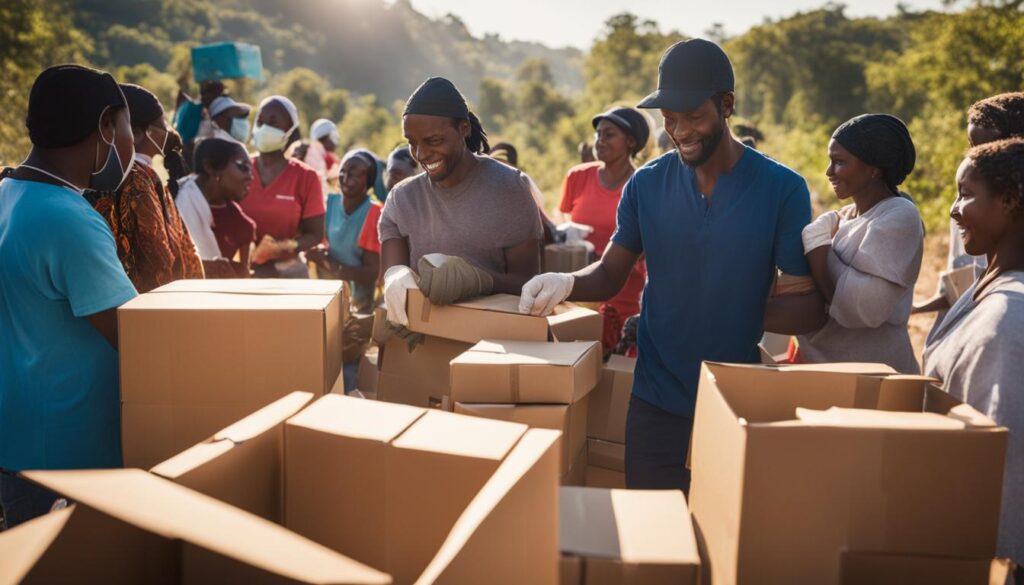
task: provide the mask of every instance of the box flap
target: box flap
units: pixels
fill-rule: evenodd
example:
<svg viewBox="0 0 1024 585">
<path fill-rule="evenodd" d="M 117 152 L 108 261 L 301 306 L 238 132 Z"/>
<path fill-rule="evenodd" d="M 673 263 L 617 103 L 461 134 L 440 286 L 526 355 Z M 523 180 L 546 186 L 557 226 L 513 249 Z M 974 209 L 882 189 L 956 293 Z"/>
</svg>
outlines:
<svg viewBox="0 0 1024 585">
<path fill-rule="evenodd" d="M 598 346 L 598 342 L 565 342 L 561 343 L 518 341 L 480 341 L 467 352 L 456 358 L 452 363 L 485 364 L 535 365 L 570 366 L 575 364 L 593 348 Z"/>
<path fill-rule="evenodd" d="M 335 394 L 331 394 L 323 397 L 297 415 L 288 420 L 286 424 L 300 426 L 327 433 L 385 442 L 391 441 L 398 436 L 425 413 L 425 409 L 404 405 L 372 401 Z"/>
<path fill-rule="evenodd" d="M 107 515 L 166 538 L 180 540 L 260 569 L 305 582 L 328 583 L 391 583 L 388 575 L 347 558 L 268 521 L 138 469 L 112 469 L 80 471 L 32 471 L 23 473 L 27 478 Z"/>
<path fill-rule="evenodd" d="M 201 311 L 218 310 L 300 310 L 323 311 L 335 297 L 330 295 L 308 294 L 243 294 L 212 292 L 179 292 L 170 291 L 157 294 L 151 292 L 137 296 L 120 307 L 119 310 L 197 310 Z"/>
<path fill-rule="evenodd" d="M 175 281 L 154 289 L 152 293 L 177 292 L 197 292 L 220 293 L 266 295 L 328 295 L 333 296 L 339 293 L 344 285 L 343 281 L 337 280 L 303 279 L 185 279 Z"/>
<path fill-rule="evenodd" d="M 236 443 L 241 443 L 260 435 L 291 417 L 311 402 L 314 397 L 313 393 L 296 391 L 274 402 L 218 432 L 213 436 L 214 440 L 226 439 Z"/>
<path fill-rule="evenodd" d="M 934 413 L 881 411 L 877 410 L 833 407 L 826 410 L 815 410 L 796 407 L 796 418 L 810 425 L 817 426 L 856 428 L 930 430 L 962 430 L 967 427 L 964 421 Z"/>
<path fill-rule="evenodd" d="M 857 363 L 852 362 L 848 363 L 807 364 L 799 365 L 794 365 L 774 366 L 772 369 L 785 372 L 824 372 L 869 375 L 885 375 L 898 374 L 898 372 L 891 367 L 885 364 L 865 363 Z"/>
<path fill-rule="evenodd" d="M 580 556 L 616 559 L 631 563 L 699 565 L 699 554 L 690 516 L 683 494 L 676 490 L 609 490 L 597 488 L 561 487 L 560 492 L 560 514 L 559 539 L 561 552 Z"/>
<path fill-rule="evenodd" d="M 391 443 L 396 447 L 417 450 L 438 452 L 453 455 L 495 460 L 502 460 L 529 427 L 523 424 L 495 420 L 430 410 Z"/>
<path fill-rule="evenodd" d="M 151 472 L 169 479 L 176 479 L 189 472 L 218 458 L 231 450 L 234 444 L 229 440 L 218 440 L 197 444 L 149 469 Z"/>
<path fill-rule="evenodd" d="M 471 299 L 455 303 L 454 306 L 483 310 L 510 313 L 529 317 L 519 312 L 520 296 L 505 294 L 496 294 Z M 566 319 L 573 318 L 590 311 L 571 303 L 564 302 L 556 306 L 551 316 L 546 319 L 550 320 L 559 318 Z"/>
<path fill-rule="evenodd" d="M 604 365 L 604 369 L 624 373 L 633 374 L 635 370 L 637 359 L 616 354 L 612 354 Z"/>
<path fill-rule="evenodd" d="M 587 439 L 588 464 L 591 465 L 615 471 L 624 472 L 625 448 L 624 444 L 592 438 Z"/>
<path fill-rule="evenodd" d="M 75 505 L 60 510 L 54 511 L 21 524 L 14 528 L 0 533 L 0 583 L 20 583 L 59 535 L 75 510 Z"/>
</svg>

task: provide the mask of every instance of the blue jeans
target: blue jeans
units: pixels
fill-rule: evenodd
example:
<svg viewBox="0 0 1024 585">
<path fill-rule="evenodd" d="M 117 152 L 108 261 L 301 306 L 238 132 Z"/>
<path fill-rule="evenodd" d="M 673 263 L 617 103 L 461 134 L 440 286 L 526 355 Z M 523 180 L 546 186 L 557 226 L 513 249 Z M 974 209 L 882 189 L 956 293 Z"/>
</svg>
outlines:
<svg viewBox="0 0 1024 585">
<path fill-rule="evenodd" d="M 686 466 L 693 421 L 690 417 L 679 416 L 663 410 L 633 395 L 630 400 L 626 424 L 625 468 L 626 487 L 630 489 L 680 489 L 688 496 L 691 477 L 690 471 Z"/>
<path fill-rule="evenodd" d="M 13 472 L 0 469 L 0 507 L 7 529 L 13 528 L 17 525 L 49 512 L 54 502 L 60 497 L 55 493 L 19 477 Z"/>
</svg>

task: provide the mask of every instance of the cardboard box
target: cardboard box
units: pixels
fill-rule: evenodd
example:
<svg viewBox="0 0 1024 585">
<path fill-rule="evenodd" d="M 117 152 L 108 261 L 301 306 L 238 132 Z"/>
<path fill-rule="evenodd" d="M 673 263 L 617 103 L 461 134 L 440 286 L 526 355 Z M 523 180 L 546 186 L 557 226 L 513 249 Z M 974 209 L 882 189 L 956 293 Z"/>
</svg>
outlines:
<svg viewBox="0 0 1024 585">
<path fill-rule="evenodd" d="M 527 426 L 410 407 L 330 395 L 305 410 L 286 423 L 286 525 L 301 534 L 393 574 L 396 583 L 413 583 L 431 562 L 455 524 L 526 432 Z M 552 457 L 553 468 L 548 481 L 553 489 L 557 475 L 557 452 Z"/>
<path fill-rule="evenodd" d="M 376 394 L 378 386 L 379 374 L 378 362 L 379 354 L 376 350 L 372 350 L 363 355 L 360 359 L 358 370 L 356 387 L 364 396 L 370 393 Z"/>
<path fill-rule="evenodd" d="M 559 482 L 562 486 L 585 486 L 587 467 L 587 452 L 585 442 L 583 447 L 574 458 L 570 465 L 569 470 L 563 473 Z"/>
<path fill-rule="evenodd" d="M 586 447 L 587 408 L 589 397 L 585 397 L 582 401 L 570 405 L 560 404 L 467 404 L 456 402 L 454 406 L 454 413 L 525 424 L 532 428 L 546 428 L 560 431 L 562 435 L 561 444 L 561 475 L 567 474 L 578 456 Z"/>
<path fill-rule="evenodd" d="M 245 583 L 390 584 L 389 576 L 277 526 L 216 500 L 137 469 L 24 472 L 25 477 L 77 502 L 72 506 L 40 517 L 0 534 L 0 583 L 141 583 L 166 584 Z"/>
<path fill-rule="evenodd" d="M 497 339 L 531 341 L 601 341 L 603 320 L 597 312 L 567 303 L 559 304 L 552 315 L 545 317 L 519 314 L 519 296 L 501 294 L 482 297 L 445 306 L 432 305 L 419 290 L 409 290 L 407 301 L 407 310 L 410 330 L 425 334 L 474 344 L 486 339 Z"/>
<path fill-rule="evenodd" d="M 691 453 L 693 476 L 690 506 L 707 547 L 715 583 L 840 583 L 843 550 L 916 556 L 992 559 L 995 551 L 1007 430 L 928 383 L 927 378 L 895 375 L 887 366 L 867 364 L 835 364 L 781 367 L 704 363 L 701 372 Z M 858 410 L 826 411 L 833 407 Z"/>
<path fill-rule="evenodd" d="M 625 474 L 623 471 L 617 471 L 591 465 L 586 466 L 583 485 L 587 487 L 610 489 L 626 489 Z"/>
<path fill-rule="evenodd" d="M 549 244 L 544 247 L 543 262 L 543 272 L 551 272 L 570 273 L 584 268 L 594 261 L 594 246 L 588 242 L 581 242 L 577 244 L 557 243 Z"/>
<path fill-rule="evenodd" d="M 220 42 L 192 47 L 191 52 L 191 58 L 194 80 L 199 82 L 232 78 L 249 78 L 257 80 L 262 79 L 263 64 L 259 45 L 235 42 Z"/>
<path fill-rule="evenodd" d="M 616 490 L 564 487 L 560 489 L 559 543 L 563 554 L 580 557 L 582 567 L 581 585 L 613 583 L 628 585 L 640 584 L 647 585 L 668 584 L 679 585 L 698 584 L 700 561 L 697 544 L 685 498 L 679 490 Z"/>
<path fill-rule="evenodd" d="M 601 345 L 597 342 L 568 342 L 560 343 L 503 341 L 482 341 L 450 362 L 451 401 L 467 403 L 545 403 L 572 404 L 587 396 L 596 385 L 600 376 L 601 360 Z"/>
<path fill-rule="evenodd" d="M 965 559 L 949 557 L 936 557 L 854 552 L 847 551 L 843 553 L 841 564 L 842 572 L 841 585 L 893 585 L 914 584 L 943 585 L 989 585 L 990 575 L 998 568 L 991 559 Z M 1005 583 L 1005 579 L 998 584 Z"/>
<path fill-rule="evenodd" d="M 279 524 L 284 522 L 283 474 L 284 462 L 284 422 L 315 399 L 312 393 L 294 392 L 220 431 L 208 439 L 153 467 L 150 472 Z"/>
<path fill-rule="evenodd" d="M 977 276 L 974 265 L 966 266 L 950 271 L 945 271 L 939 274 L 944 286 L 945 297 L 951 307 L 976 280 Z"/>
<path fill-rule="evenodd" d="M 582 563 L 580 558 L 575 556 L 569 556 L 563 555 L 560 559 L 560 578 L 559 583 L 562 585 L 582 585 Z"/>
<path fill-rule="evenodd" d="M 450 361 L 470 348 L 470 344 L 426 335 L 423 342 L 410 351 L 406 342 L 398 337 L 389 340 L 382 346 L 378 361 L 380 371 L 377 390 L 379 400 L 421 407 L 449 409 L 448 402 L 450 395 Z"/>
<path fill-rule="evenodd" d="M 122 442 L 125 466 L 148 468 L 292 391 L 306 391 L 320 395 L 342 387 L 341 360 L 342 328 L 347 312 L 347 294 L 341 281 L 273 280 L 180 280 L 137 297 L 118 309 L 122 414 Z"/>
<path fill-rule="evenodd" d="M 589 438 L 587 442 L 588 456 L 588 465 L 625 473 L 625 445 L 622 443 L 614 443 L 597 439 Z"/>
<path fill-rule="evenodd" d="M 624 444 L 626 419 L 631 396 L 636 359 L 613 354 L 603 366 L 600 381 L 591 394 L 587 435 L 590 437 Z"/>
</svg>

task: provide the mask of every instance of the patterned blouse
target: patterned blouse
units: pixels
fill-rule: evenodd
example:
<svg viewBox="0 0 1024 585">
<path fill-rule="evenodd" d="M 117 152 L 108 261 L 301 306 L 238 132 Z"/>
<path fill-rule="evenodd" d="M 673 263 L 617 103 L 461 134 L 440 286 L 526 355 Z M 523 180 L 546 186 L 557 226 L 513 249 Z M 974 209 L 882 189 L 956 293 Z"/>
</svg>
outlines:
<svg viewBox="0 0 1024 585">
<path fill-rule="evenodd" d="M 117 253 L 128 276 L 141 294 L 178 279 L 204 279 L 203 266 L 193 243 L 179 215 L 173 199 L 167 193 L 159 176 L 150 166 L 137 160 L 118 192 L 98 193 L 92 200 L 93 206 L 110 225 L 117 245 Z"/>
</svg>

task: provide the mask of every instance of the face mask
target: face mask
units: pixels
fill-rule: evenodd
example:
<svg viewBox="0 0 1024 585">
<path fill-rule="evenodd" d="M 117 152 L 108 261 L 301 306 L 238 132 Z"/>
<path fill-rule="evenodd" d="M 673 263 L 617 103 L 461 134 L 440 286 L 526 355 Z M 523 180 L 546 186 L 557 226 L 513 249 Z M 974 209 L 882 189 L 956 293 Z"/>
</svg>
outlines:
<svg viewBox="0 0 1024 585">
<path fill-rule="evenodd" d="M 134 163 L 134 158 L 130 158 L 127 168 L 123 166 L 119 158 L 115 147 L 116 129 L 109 143 L 104 140 L 101 132 L 100 137 L 103 142 L 109 145 L 108 156 L 103 166 L 99 171 L 92 173 L 89 182 L 88 189 L 95 191 L 116 191 L 121 185 Z M 97 144 L 97 151 L 96 158 L 99 159 L 99 144 Z"/>
<path fill-rule="evenodd" d="M 261 153 L 269 153 L 283 150 L 286 144 L 288 133 L 276 128 L 266 125 L 257 125 L 253 132 L 252 141 L 257 150 Z"/>
<path fill-rule="evenodd" d="M 145 133 L 147 138 L 157 149 L 159 154 L 162 156 L 165 154 L 165 149 L 166 145 L 169 135 L 169 131 L 165 131 L 164 137 L 162 143 L 158 145 L 152 137 L 147 129 Z"/>
<path fill-rule="evenodd" d="M 240 117 L 236 118 L 233 118 L 230 127 L 229 134 L 238 141 L 244 143 L 248 138 L 250 130 L 250 123 L 248 119 L 249 118 Z"/>
</svg>

